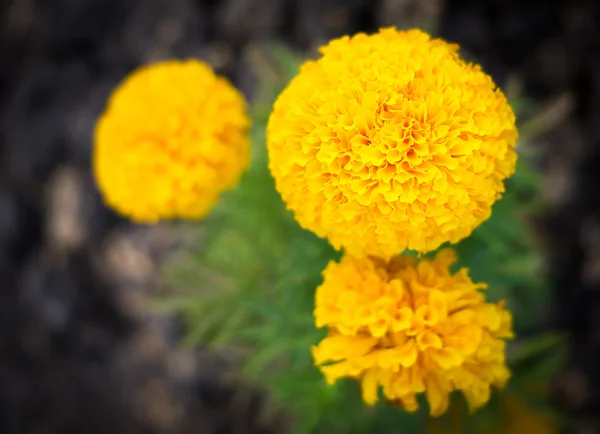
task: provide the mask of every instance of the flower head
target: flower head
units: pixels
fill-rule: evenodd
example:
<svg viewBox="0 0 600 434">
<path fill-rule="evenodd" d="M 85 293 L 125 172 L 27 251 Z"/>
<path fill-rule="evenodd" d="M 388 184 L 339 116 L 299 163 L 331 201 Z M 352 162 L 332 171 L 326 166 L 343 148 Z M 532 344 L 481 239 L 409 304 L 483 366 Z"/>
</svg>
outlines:
<svg viewBox="0 0 600 434">
<path fill-rule="evenodd" d="M 330 384 L 343 377 L 356 379 L 361 382 L 364 402 L 375 404 L 380 386 L 386 399 L 409 411 L 417 410 L 416 394 L 425 393 L 432 415 L 439 415 L 446 411 L 449 401 L 449 393 L 455 390 L 462 391 L 472 409 L 482 406 L 489 400 L 491 385 L 502 386 L 510 376 L 505 360 L 505 338 L 512 337 L 510 313 L 501 304 L 486 303 L 481 289 L 486 288 L 484 284 L 472 282 L 465 268 L 452 275 L 448 268 L 456 261 L 455 253 L 448 248 L 439 252 L 435 258 L 417 261 L 411 257 L 396 257 L 387 262 L 380 259 L 344 256 L 339 263 L 331 262 L 324 272 L 324 283 L 317 289 L 315 315 L 317 327 L 329 327 L 329 335 L 313 348 L 314 359 Z"/>
<path fill-rule="evenodd" d="M 458 46 L 436 39 L 418 30 L 404 31 L 388 28 L 369 36 L 363 34 L 334 40 L 321 49 L 322 57 L 304 64 L 299 73 L 277 99 L 268 124 L 267 139 L 271 170 L 279 192 L 302 226 L 329 240 L 335 248 L 345 247 L 350 254 L 366 254 L 389 258 L 407 249 L 423 252 L 434 250 L 444 242 L 458 242 L 489 216 L 491 207 L 504 190 L 503 180 L 513 173 L 516 160 L 514 148 L 517 136 L 514 114 L 503 94 L 479 66 L 466 63 L 457 54 Z"/>
<path fill-rule="evenodd" d="M 197 60 L 179 61 L 173 60 L 142 67 L 131 74 L 116 90 L 111 97 L 106 110 L 98 121 L 95 132 L 94 169 L 97 183 L 106 203 L 121 214 L 141 222 L 152 222 L 162 219 L 178 218 L 197 219 L 205 216 L 211 209 L 221 192 L 236 185 L 249 160 L 248 118 L 244 98 L 226 79 L 215 75 L 209 66 Z"/>
</svg>

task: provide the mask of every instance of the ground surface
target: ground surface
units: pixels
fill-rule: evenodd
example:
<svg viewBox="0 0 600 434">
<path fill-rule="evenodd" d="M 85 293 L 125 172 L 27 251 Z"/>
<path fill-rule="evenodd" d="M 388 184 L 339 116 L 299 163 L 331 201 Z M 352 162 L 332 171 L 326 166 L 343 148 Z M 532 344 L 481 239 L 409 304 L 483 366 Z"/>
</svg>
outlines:
<svg viewBox="0 0 600 434">
<path fill-rule="evenodd" d="M 204 354 L 188 355 L 174 349 L 179 330 L 175 321 L 149 316 L 139 301 L 152 286 L 162 255 L 178 242 L 166 227 L 139 228 L 122 221 L 102 206 L 90 174 L 90 131 L 110 89 L 132 68 L 141 63 L 170 56 L 201 56 L 225 73 L 251 97 L 254 82 L 243 54 L 246 44 L 280 37 L 301 50 L 335 36 L 385 25 L 429 25 L 439 17 L 441 34 L 464 45 L 501 84 L 515 74 L 524 81 L 526 93 L 540 103 L 558 108 L 538 144 L 546 149 L 547 192 L 553 208 L 540 218 L 542 238 L 547 244 L 556 296 L 552 325 L 572 333 L 571 357 L 565 371 L 557 377 L 554 394 L 557 403 L 574 417 L 574 433 L 600 433 L 600 290 L 600 196 L 598 192 L 600 155 L 600 52 L 599 8 L 594 1 L 524 1 L 296 0 L 53 0 L 2 0 L 0 4 L 0 287 L 0 432 L 12 433 L 281 433 L 287 425 L 284 417 L 264 417 L 262 396 L 243 385 L 226 383 L 221 377 L 222 363 Z"/>
</svg>

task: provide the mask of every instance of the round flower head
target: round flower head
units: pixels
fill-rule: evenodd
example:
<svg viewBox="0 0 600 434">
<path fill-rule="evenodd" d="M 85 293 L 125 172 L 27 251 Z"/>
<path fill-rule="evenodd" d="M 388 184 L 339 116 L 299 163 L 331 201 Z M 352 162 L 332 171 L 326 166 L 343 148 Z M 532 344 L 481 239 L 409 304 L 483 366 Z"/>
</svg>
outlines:
<svg viewBox="0 0 600 434">
<path fill-rule="evenodd" d="M 98 121 L 95 132 L 94 169 L 97 183 L 106 203 L 122 215 L 141 222 L 154 222 L 160 219 L 184 218 L 191 219 L 202 218 L 210 211 L 221 192 L 236 185 L 249 162 L 249 121 L 243 96 L 225 79 L 215 75 L 209 66 L 197 60 L 179 61 L 173 60 L 142 67 L 135 71 L 118 87 L 109 100 L 107 108 Z"/>
<path fill-rule="evenodd" d="M 267 137 L 270 165 L 279 192 L 301 226 L 329 239 L 333 246 L 359 256 L 366 254 L 389 258 L 407 249 L 425 252 L 433 250 L 446 241 L 457 242 L 490 216 L 491 207 L 504 190 L 503 180 L 513 173 L 516 160 L 514 149 L 517 137 L 514 114 L 502 93 L 479 66 L 466 63 L 457 54 L 458 46 L 433 38 L 418 30 L 403 31 L 390 28 L 370 36 L 363 34 L 334 40 L 321 49 L 322 58 L 304 64 L 299 73 L 277 99 L 268 124 Z"/>
<path fill-rule="evenodd" d="M 416 394 L 425 393 L 432 415 L 437 416 L 446 411 L 449 403 L 449 392 L 461 390 L 473 410 L 489 401 L 491 385 L 502 386 L 510 376 L 505 361 L 505 338 L 512 337 L 510 313 L 501 304 L 486 303 L 482 290 L 486 285 L 472 283 L 465 268 L 452 275 L 448 268 L 457 260 L 453 251 L 446 249 L 439 252 L 435 258 L 417 261 L 410 257 L 396 257 L 387 262 L 379 259 L 344 256 L 340 263 L 331 262 L 324 272 L 324 283 L 317 289 L 315 315 L 317 327 L 329 327 L 329 335 L 313 348 L 314 359 L 330 384 L 343 377 L 356 379 L 361 382 L 364 402 L 374 404 L 377 400 L 380 386 L 387 400 L 410 412 L 418 409 Z"/>
</svg>

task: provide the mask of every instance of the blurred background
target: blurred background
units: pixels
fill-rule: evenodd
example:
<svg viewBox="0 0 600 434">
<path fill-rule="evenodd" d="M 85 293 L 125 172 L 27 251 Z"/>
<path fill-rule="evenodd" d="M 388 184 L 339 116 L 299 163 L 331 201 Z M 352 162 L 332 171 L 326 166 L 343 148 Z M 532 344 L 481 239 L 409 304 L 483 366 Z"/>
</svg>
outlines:
<svg viewBox="0 0 600 434">
<path fill-rule="evenodd" d="M 521 303 L 522 335 L 540 336 L 536 344 L 557 353 L 553 338 L 560 339 L 561 361 L 549 372 L 543 400 L 564 422 L 531 422 L 531 412 L 514 403 L 507 407 L 517 422 L 500 432 L 549 432 L 600 433 L 600 170 L 600 2 L 588 0 L 218 0 L 0 0 L 0 434 L 282 433 L 293 432 L 297 419 L 305 417 L 272 397 L 267 386 L 237 373 L 236 358 L 215 349 L 198 334 L 192 345 L 180 345 L 181 338 L 189 337 L 189 323 L 170 310 L 153 307 L 173 282 L 165 282 L 164 264 L 180 261 L 180 253 L 202 242 L 202 237 L 175 225 L 142 226 L 123 221 L 102 205 L 90 170 L 91 132 L 111 90 L 137 65 L 172 57 L 201 57 L 237 85 L 251 102 L 260 101 L 263 88 L 276 85 L 287 66 L 293 74 L 297 59 L 315 56 L 315 48 L 334 37 L 391 25 L 401 28 L 418 27 L 462 45 L 464 55 L 481 63 L 510 97 L 518 116 L 524 151 L 536 156 L 531 161 L 536 191 L 545 203 L 523 221 L 537 249 L 512 262 L 511 272 L 520 279 L 505 285 L 544 285 L 534 298 Z M 317 429 L 322 420 L 315 418 L 312 432 L 349 432 L 344 427 Z M 457 432 L 445 424 L 426 427 L 433 432 Z M 203 323 L 202 311 L 197 311 L 193 323 Z M 517 232 L 507 243 L 517 243 L 523 237 Z M 535 368 L 540 363 L 518 356 Z M 385 432 L 404 432 L 398 425 Z"/>
</svg>

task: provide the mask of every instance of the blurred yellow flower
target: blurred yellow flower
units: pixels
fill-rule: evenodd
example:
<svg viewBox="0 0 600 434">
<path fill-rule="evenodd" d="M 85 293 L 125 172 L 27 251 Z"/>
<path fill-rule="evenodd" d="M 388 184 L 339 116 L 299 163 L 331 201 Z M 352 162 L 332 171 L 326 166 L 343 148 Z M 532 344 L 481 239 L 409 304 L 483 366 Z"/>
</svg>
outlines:
<svg viewBox="0 0 600 434">
<path fill-rule="evenodd" d="M 119 213 L 139 222 L 154 222 L 161 219 L 183 218 L 196 219 L 204 217 L 211 209 L 223 191 L 236 186 L 242 173 L 249 163 L 249 120 L 243 95 L 224 78 L 217 76 L 207 64 L 196 60 L 179 61 L 173 60 L 142 67 L 133 72 L 114 92 L 95 129 L 93 165 L 97 183 L 106 203 Z"/>
<path fill-rule="evenodd" d="M 315 315 L 317 327 L 329 327 L 329 335 L 313 348 L 314 361 L 331 385 L 340 378 L 353 378 L 361 381 L 363 398 L 366 403 L 375 404 L 380 386 L 387 400 L 410 412 L 418 408 L 416 395 L 424 392 L 432 415 L 437 416 L 445 412 L 449 402 L 449 393 L 455 390 L 463 391 L 471 410 L 486 404 L 490 396 L 490 386 L 503 386 L 510 376 L 505 360 L 505 339 L 512 337 L 512 317 L 502 304 L 486 303 L 482 291 L 487 285 L 472 282 L 465 267 L 452 275 L 448 268 L 457 260 L 453 250 L 443 249 L 435 258 L 416 260 L 411 257 L 396 257 L 387 262 L 376 258 L 358 258 L 346 255 L 339 263 L 331 262 L 324 271 L 324 283 L 317 289 Z"/>
<path fill-rule="evenodd" d="M 514 172 L 516 157 L 514 149 L 517 137 L 514 114 L 504 95 L 478 65 L 468 64 L 457 55 L 458 46 L 436 39 L 419 30 L 404 31 L 388 28 L 369 36 L 364 34 L 336 39 L 321 49 L 322 57 L 305 63 L 299 73 L 277 99 L 268 123 L 267 142 L 271 169 L 278 190 L 301 226 L 329 240 L 335 248 L 345 247 L 349 253 L 359 256 L 367 254 L 388 258 L 407 249 L 423 252 L 432 251 L 446 241 L 457 242 L 490 216 L 490 208 L 504 190 L 503 180 Z"/>
<path fill-rule="evenodd" d="M 528 396 L 522 396 L 514 391 L 505 389 L 498 394 L 498 404 L 493 419 L 489 413 L 481 420 L 467 416 L 456 400 L 452 400 L 447 414 L 443 417 L 429 420 L 425 432 L 427 434 L 542 434 L 559 434 L 560 420 L 549 408 L 536 408 L 527 401 Z"/>
<path fill-rule="evenodd" d="M 501 434 L 505 433 L 518 434 L 558 434 L 559 430 L 558 418 L 552 412 L 547 409 L 543 410 L 538 410 L 523 399 L 514 393 L 502 395 L 500 396 L 503 413 L 503 417 L 501 422 L 495 430 L 490 430 L 492 434 Z"/>
</svg>

